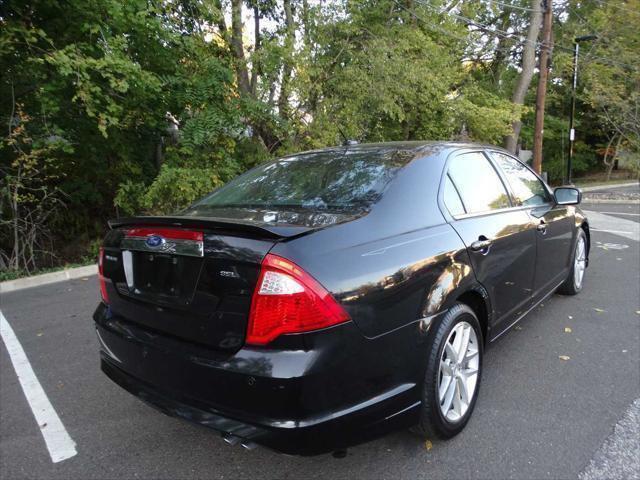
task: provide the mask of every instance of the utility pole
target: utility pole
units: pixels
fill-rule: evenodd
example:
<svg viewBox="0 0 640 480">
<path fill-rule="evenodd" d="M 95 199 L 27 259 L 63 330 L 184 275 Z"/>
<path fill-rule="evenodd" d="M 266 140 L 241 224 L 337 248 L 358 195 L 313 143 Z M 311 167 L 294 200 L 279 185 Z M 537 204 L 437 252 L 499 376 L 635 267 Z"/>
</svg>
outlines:
<svg viewBox="0 0 640 480">
<path fill-rule="evenodd" d="M 551 51 L 553 47 L 552 42 L 552 25 L 553 19 L 552 4 L 552 0 L 544 0 L 543 33 L 542 31 L 543 40 L 540 53 L 539 72 L 539 79 L 537 89 L 533 157 L 533 169 L 539 174 L 541 173 L 544 120 L 546 91 L 548 76 Z"/>
</svg>

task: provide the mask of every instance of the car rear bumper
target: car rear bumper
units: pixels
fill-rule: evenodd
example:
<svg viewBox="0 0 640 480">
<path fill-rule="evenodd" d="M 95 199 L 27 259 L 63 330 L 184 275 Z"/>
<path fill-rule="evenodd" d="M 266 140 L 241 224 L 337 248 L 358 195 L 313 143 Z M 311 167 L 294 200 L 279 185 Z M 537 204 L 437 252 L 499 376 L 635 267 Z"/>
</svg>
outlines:
<svg viewBox="0 0 640 480">
<path fill-rule="evenodd" d="M 294 352 L 242 349 L 234 355 L 220 358 L 206 357 L 195 347 L 181 351 L 180 342 L 147 332 L 136 331 L 135 327 L 110 316 L 108 308 L 101 306 L 94 315 L 96 329 L 101 345 L 101 367 L 106 375 L 123 388 L 164 413 L 212 428 L 223 434 L 238 437 L 241 441 L 255 443 L 286 454 L 311 455 L 326 453 L 376 438 L 390 431 L 405 428 L 417 422 L 419 415 L 418 385 L 404 381 L 366 394 L 356 401 L 344 393 L 345 385 L 339 373 L 341 366 L 327 361 L 323 353 L 313 349 Z"/>
</svg>

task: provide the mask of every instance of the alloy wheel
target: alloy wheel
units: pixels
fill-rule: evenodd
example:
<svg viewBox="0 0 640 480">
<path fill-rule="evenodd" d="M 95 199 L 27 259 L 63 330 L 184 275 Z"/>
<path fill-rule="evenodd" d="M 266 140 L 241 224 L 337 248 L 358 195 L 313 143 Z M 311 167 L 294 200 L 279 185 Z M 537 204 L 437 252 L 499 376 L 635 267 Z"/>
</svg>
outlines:
<svg viewBox="0 0 640 480">
<path fill-rule="evenodd" d="M 585 242 L 584 238 L 580 237 L 577 242 L 574 263 L 574 285 L 577 290 L 581 288 L 584 276 L 586 265 L 586 249 Z"/>
<path fill-rule="evenodd" d="M 469 408 L 477 386 L 479 367 L 479 349 L 478 340 L 475 330 L 469 323 L 463 321 L 455 325 L 448 337 L 441 356 L 438 375 L 438 395 L 440 411 L 447 420 L 454 423 L 462 419 Z"/>
</svg>

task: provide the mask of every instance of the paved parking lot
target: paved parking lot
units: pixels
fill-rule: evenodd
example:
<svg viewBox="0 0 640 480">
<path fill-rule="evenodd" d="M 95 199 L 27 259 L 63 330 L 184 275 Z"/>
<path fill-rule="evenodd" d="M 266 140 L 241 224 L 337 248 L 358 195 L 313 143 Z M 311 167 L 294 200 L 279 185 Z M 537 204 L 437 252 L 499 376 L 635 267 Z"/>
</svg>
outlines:
<svg viewBox="0 0 640 480">
<path fill-rule="evenodd" d="M 463 434 L 449 441 L 434 441 L 430 449 L 409 432 L 402 432 L 350 449 L 345 460 L 324 456 L 309 458 L 286 457 L 261 449 L 250 451 L 226 445 L 215 432 L 161 415 L 111 383 L 98 369 L 98 346 L 90 317 L 99 298 L 96 277 L 2 294 L 0 308 L 14 330 L 39 381 L 77 448 L 77 455 L 53 464 L 4 345 L 0 348 L 0 477 L 5 478 L 348 478 L 571 478 L 615 475 L 619 472 L 634 472 L 632 445 L 624 438 L 638 426 L 630 407 L 640 396 L 640 244 L 638 240 L 640 209 L 638 205 L 585 204 L 583 209 L 596 212 L 592 236 L 593 246 L 584 291 L 577 297 L 552 296 L 487 351 L 483 381 L 475 413 Z"/>
</svg>

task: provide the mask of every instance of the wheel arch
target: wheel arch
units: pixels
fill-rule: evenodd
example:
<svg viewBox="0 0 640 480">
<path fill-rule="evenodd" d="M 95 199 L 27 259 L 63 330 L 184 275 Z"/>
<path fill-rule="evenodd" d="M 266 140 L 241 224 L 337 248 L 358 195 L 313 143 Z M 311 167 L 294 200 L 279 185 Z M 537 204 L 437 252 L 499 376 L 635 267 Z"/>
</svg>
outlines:
<svg viewBox="0 0 640 480">
<path fill-rule="evenodd" d="M 580 225 L 580 227 L 584 232 L 586 237 L 587 249 L 587 262 L 588 260 L 588 255 L 590 251 L 591 244 L 590 229 L 588 221 L 585 218 Z"/>
<path fill-rule="evenodd" d="M 483 341 L 486 345 L 489 331 L 491 311 L 489 296 L 484 287 L 477 285 L 459 294 L 456 299 L 457 302 L 464 303 L 472 309 L 478 318 L 482 331 Z"/>
<path fill-rule="evenodd" d="M 482 328 L 483 343 L 486 344 L 491 330 L 493 310 L 489 293 L 485 287 L 479 283 L 474 273 L 466 248 L 462 248 L 451 257 L 448 264 L 442 269 L 440 274 L 427 291 L 422 310 L 422 317 L 437 316 L 446 312 L 459 302 L 469 306 L 477 316 Z"/>
</svg>

